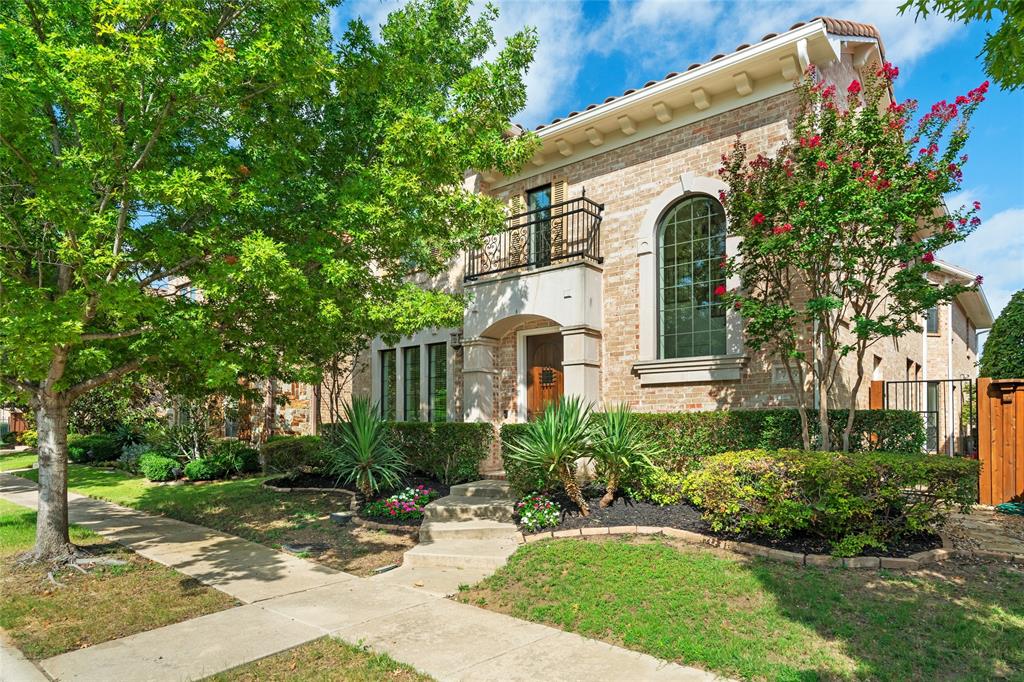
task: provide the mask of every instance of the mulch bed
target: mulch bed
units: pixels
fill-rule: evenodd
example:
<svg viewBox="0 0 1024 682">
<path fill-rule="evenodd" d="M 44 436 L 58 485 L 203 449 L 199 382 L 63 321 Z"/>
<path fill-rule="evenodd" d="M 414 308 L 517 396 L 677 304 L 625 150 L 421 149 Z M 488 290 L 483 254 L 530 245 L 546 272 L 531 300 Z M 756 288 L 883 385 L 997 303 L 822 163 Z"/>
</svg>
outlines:
<svg viewBox="0 0 1024 682">
<path fill-rule="evenodd" d="M 611 506 L 604 508 L 599 507 L 600 494 L 590 495 L 592 491 L 586 490 L 586 497 L 590 510 L 590 515 L 586 517 L 581 516 L 573 503 L 562 493 L 553 498 L 563 509 L 561 521 L 556 527 L 543 530 L 578 529 L 588 527 L 640 526 L 667 527 L 691 531 L 723 539 L 746 542 L 782 550 L 804 554 L 830 554 L 830 544 L 821 538 L 809 535 L 797 535 L 781 540 L 754 535 L 740 535 L 719 533 L 712 530 L 709 524 L 702 519 L 700 510 L 688 503 L 662 506 L 633 500 L 625 496 L 619 496 Z M 865 557 L 882 555 L 899 558 L 908 557 L 916 553 L 942 547 L 942 539 L 936 534 L 926 533 L 904 539 L 900 544 L 888 547 L 884 552 L 870 548 L 864 552 Z"/>
</svg>

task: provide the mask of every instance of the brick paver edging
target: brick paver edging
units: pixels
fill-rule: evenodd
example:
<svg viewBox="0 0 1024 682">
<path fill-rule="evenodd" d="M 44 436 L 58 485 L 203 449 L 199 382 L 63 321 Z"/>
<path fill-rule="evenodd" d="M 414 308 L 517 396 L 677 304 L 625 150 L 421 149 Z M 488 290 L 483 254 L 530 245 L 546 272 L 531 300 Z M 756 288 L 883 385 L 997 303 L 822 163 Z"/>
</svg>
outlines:
<svg viewBox="0 0 1024 682">
<path fill-rule="evenodd" d="M 846 558 L 815 554 L 804 554 L 771 548 L 751 543 L 731 541 L 691 531 L 667 527 L 633 526 L 615 526 L 611 527 L 589 527 L 545 532 L 521 536 L 521 543 L 530 543 L 553 538 L 570 538 L 586 536 L 639 534 L 644 535 L 660 534 L 698 544 L 707 545 L 749 556 L 758 556 L 772 560 L 800 565 L 862 569 L 875 569 L 882 568 L 912 570 L 958 555 L 965 556 L 982 556 L 990 558 L 1024 562 L 1024 555 L 1013 555 L 1008 553 L 985 551 L 968 552 L 947 547 L 920 552 L 907 557 L 889 557 L 865 556 Z"/>
</svg>

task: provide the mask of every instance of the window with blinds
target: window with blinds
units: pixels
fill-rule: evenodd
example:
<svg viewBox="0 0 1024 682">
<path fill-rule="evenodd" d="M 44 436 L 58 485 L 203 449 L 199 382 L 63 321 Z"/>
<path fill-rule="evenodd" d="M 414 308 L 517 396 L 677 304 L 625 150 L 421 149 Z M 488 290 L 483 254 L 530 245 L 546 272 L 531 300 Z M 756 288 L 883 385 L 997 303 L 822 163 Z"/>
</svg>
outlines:
<svg viewBox="0 0 1024 682">
<path fill-rule="evenodd" d="M 442 343 L 428 345 L 428 368 L 429 412 L 428 419 L 432 422 L 443 422 L 447 420 L 447 345 Z"/>
</svg>

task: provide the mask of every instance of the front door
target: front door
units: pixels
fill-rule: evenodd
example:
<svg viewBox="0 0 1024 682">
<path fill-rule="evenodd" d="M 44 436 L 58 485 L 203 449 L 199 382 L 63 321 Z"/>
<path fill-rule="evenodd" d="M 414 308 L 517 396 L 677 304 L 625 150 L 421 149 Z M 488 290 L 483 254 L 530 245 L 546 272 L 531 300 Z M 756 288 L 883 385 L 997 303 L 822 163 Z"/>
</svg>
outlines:
<svg viewBox="0 0 1024 682">
<path fill-rule="evenodd" d="M 526 336 L 527 377 L 527 419 L 531 420 L 540 415 L 548 404 L 559 401 L 563 393 L 563 339 L 559 332 L 547 334 Z"/>
</svg>

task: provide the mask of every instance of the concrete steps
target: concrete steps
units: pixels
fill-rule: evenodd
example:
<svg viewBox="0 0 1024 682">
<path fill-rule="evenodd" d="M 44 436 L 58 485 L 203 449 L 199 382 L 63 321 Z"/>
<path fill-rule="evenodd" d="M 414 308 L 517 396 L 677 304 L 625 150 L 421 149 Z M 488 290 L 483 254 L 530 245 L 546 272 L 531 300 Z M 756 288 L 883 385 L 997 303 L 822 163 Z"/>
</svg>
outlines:
<svg viewBox="0 0 1024 682">
<path fill-rule="evenodd" d="M 473 482 L 455 485 L 451 487 L 449 495 L 460 497 L 472 497 L 495 498 L 506 500 L 510 499 L 510 486 L 506 481 L 500 480 L 482 480 Z"/>
<path fill-rule="evenodd" d="M 419 536 L 420 544 L 405 553 L 400 568 L 375 576 L 372 580 L 413 587 L 436 594 L 448 595 L 457 591 L 459 586 L 475 584 L 498 569 L 518 547 L 519 533 L 513 522 L 514 504 L 506 481 L 482 480 L 453 486 L 449 496 L 434 501 L 425 508 Z"/>
<path fill-rule="evenodd" d="M 518 547 L 518 543 L 513 540 L 444 540 L 446 541 L 419 544 L 405 553 L 402 564 L 414 567 L 430 567 L 484 569 L 496 569 L 503 565 L 507 559 Z"/>
<path fill-rule="evenodd" d="M 430 503 L 424 510 L 424 521 L 458 521 L 491 520 L 505 522 L 512 522 L 514 514 L 513 502 L 509 499 L 504 499 L 486 496 L 473 496 L 451 495 Z"/>
<path fill-rule="evenodd" d="M 515 540 L 517 532 L 515 525 L 510 523 L 483 519 L 470 521 L 423 521 L 419 533 L 419 542 L 424 543 L 439 542 L 447 540 Z"/>
</svg>

